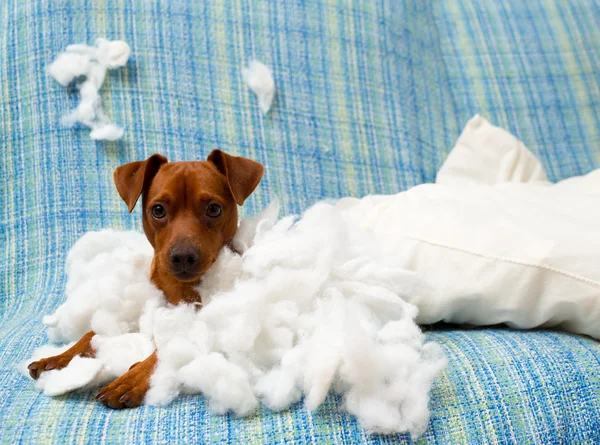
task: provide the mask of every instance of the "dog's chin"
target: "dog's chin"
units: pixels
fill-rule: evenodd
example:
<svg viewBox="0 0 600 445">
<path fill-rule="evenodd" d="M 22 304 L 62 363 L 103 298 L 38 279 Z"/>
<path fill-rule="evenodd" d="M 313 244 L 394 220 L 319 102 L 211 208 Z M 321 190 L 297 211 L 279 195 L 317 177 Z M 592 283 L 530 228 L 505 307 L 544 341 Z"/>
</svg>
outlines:
<svg viewBox="0 0 600 445">
<path fill-rule="evenodd" d="M 184 283 L 188 284 L 192 284 L 198 282 L 200 278 L 204 271 L 197 271 L 193 272 L 185 271 L 181 272 L 172 272 L 173 277 L 178 281 Z"/>
</svg>

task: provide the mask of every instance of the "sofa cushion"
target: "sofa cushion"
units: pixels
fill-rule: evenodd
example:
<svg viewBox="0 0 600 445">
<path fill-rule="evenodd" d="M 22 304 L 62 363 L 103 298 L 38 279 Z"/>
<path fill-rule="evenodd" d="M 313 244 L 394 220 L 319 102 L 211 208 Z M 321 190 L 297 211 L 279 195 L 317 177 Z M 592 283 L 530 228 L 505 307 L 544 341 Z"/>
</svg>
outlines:
<svg viewBox="0 0 600 445">
<path fill-rule="evenodd" d="M 523 140 L 542 159 L 553 180 L 598 167 L 598 93 L 600 10 L 590 2 L 550 0 L 535 5 L 520 0 L 445 2 L 406 0 L 218 2 L 39 0 L 4 0 L 0 2 L 0 384 L 0 442 L 88 441 L 96 442 L 313 443 L 403 443 L 404 437 L 367 437 L 339 407 L 334 396 L 320 412 L 309 414 L 299 407 L 279 415 L 265 411 L 247 420 L 210 415 L 201 397 L 188 397 L 167 408 L 144 407 L 126 412 L 111 412 L 93 401 L 92 392 L 52 400 L 37 393 L 14 366 L 45 340 L 40 317 L 53 311 L 63 299 L 65 255 L 71 244 L 86 231 L 103 228 L 140 229 L 139 209 L 129 216 L 112 184 L 112 170 L 119 165 L 160 151 L 175 161 L 204 157 L 215 147 L 264 162 L 267 170 L 263 183 L 244 207 L 252 214 L 277 195 L 285 213 L 299 212 L 320 198 L 395 192 L 432 179 L 467 119 L 477 111 Z M 433 443 L 513 442 L 512 437 L 528 442 L 559 443 L 599 440 L 598 342 L 565 334 L 453 329 L 429 334 L 446 348 L 451 364 L 432 389 L 432 424 L 423 441 Z M 45 68 L 69 43 L 92 43 L 96 37 L 127 40 L 134 52 L 126 68 L 109 73 L 102 92 L 105 109 L 114 121 L 126 127 L 125 138 L 115 143 L 93 142 L 85 129 L 61 128 L 60 117 L 77 104 L 77 98 L 47 77 Z M 272 67 L 279 93 L 270 115 L 262 117 L 253 94 L 242 84 L 241 67 L 253 56 Z"/>
<path fill-rule="evenodd" d="M 551 180 L 558 180 L 587 173 L 598 166 L 600 161 L 600 141 L 598 105 L 600 86 L 598 82 L 600 38 L 600 28 L 596 25 L 600 12 L 594 2 L 550 0 L 535 2 L 512 0 L 500 2 L 491 0 L 456 2 L 436 2 L 435 10 L 448 89 L 451 93 L 455 119 L 462 124 L 475 113 L 480 113 L 495 124 L 510 131 L 540 158 Z"/>
</svg>

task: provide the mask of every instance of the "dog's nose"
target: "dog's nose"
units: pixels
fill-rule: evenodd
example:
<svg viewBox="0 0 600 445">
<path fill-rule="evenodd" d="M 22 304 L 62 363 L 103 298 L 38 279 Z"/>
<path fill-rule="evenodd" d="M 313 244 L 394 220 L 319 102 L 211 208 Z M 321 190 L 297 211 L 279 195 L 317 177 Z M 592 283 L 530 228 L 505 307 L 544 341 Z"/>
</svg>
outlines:
<svg viewBox="0 0 600 445">
<path fill-rule="evenodd" d="M 200 256 L 199 252 L 196 248 L 189 246 L 176 246 L 171 249 L 170 254 L 170 260 L 171 266 L 174 271 L 179 271 L 183 272 L 188 271 L 194 269 L 198 261 Z"/>
</svg>

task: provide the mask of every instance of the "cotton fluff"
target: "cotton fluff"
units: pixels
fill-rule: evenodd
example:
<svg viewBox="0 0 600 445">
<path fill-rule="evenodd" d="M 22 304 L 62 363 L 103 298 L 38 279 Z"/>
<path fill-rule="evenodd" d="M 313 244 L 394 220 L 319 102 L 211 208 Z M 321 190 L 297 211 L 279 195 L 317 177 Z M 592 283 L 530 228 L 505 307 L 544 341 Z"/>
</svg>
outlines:
<svg viewBox="0 0 600 445">
<path fill-rule="evenodd" d="M 169 404 L 179 393 L 201 393 L 208 399 L 210 408 L 217 413 L 232 412 L 240 416 L 250 415 L 261 402 L 277 412 L 304 398 L 305 407 L 314 411 L 332 390 L 342 395 L 343 405 L 369 432 L 390 433 L 409 431 L 415 437 L 423 433 L 429 420 L 428 395 L 434 377 L 447 363 L 439 346 L 427 342 L 414 321 L 417 309 L 400 298 L 408 293 L 413 272 L 397 267 L 397 257 L 382 254 L 372 235 L 353 224 L 353 215 L 324 202 L 309 209 L 301 218 L 285 217 L 277 221 L 278 204 L 271 205 L 260 216 L 243 221 L 233 244 L 241 256 L 225 247 L 198 287 L 204 301 L 201 311 L 193 305 L 169 306 L 147 277 L 153 250 L 140 233 L 105 231 L 85 234 L 74 246 L 67 259 L 67 300 L 52 316 L 45 318 L 51 340 L 75 340 L 92 328 L 99 333 L 93 340 L 101 370 L 87 362 L 89 376 L 73 380 L 86 387 L 125 370 L 156 346 L 159 360 L 144 403 L 159 405 Z M 71 386 L 60 385 L 41 380 L 36 383 L 49 394 L 75 389 Z M 84 368 L 80 360 L 52 375 L 73 373 L 72 367 Z"/>
<path fill-rule="evenodd" d="M 66 51 L 60 54 L 56 60 L 49 65 L 48 72 L 61 86 L 67 86 L 81 77 L 85 78 L 78 86 L 80 97 L 79 105 L 73 110 L 62 118 L 63 125 L 71 126 L 78 122 L 92 129 L 89 136 L 95 140 L 108 140 L 113 141 L 121 138 L 124 132 L 122 128 L 112 123 L 103 111 L 99 91 L 104 81 L 107 70 L 121 67 L 126 64 L 131 52 L 129 45 L 122 41 L 110 41 L 100 38 L 95 41 L 95 46 L 76 44 L 67 46 Z"/>
<path fill-rule="evenodd" d="M 53 314 L 43 318 L 43 322 L 48 328 L 48 336 L 52 341 L 59 342 L 77 340 L 91 330 L 101 335 L 110 336 L 139 331 L 140 316 L 145 305 L 156 307 L 165 302 L 162 293 L 150 282 L 149 275 L 153 250 L 144 235 L 136 232 L 120 232 L 109 230 L 90 232 L 77 241 L 69 253 L 66 262 L 66 272 L 68 276 L 66 287 L 66 300 Z"/>
<path fill-rule="evenodd" d="M 269 111 L 272 105 L 276 93 L 275 85 L 271 70 L 264 64 L 256 60 L 251 60 L 248 65 L 249 66 L 242 69 L 242 76 L 244 81 L 247 85 L 256 95 L 258 99 L 259 109 L 266 115 Z"/>
</svg>

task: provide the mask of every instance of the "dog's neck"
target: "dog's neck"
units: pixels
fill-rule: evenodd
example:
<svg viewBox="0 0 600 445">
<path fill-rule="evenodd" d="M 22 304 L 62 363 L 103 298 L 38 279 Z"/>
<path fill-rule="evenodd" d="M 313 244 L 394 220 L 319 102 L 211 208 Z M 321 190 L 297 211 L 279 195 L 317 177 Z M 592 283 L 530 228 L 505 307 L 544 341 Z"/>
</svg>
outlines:
<svg viewBox="0 0 600 445">
<path fill-rule="evenodd" d="M 163 292 L 168 302 L 174 305 L 177 305 L 181 303 L 186 303 L 190 304 L 194 303 L 198 304 L 202 303 L 200 294 L 195 289 L 200 280 L 188 283 L 183 283 L 170 277 L 166 277 L 160 273 L 153 260 L 152 262 L 150 276 L 151 281 Z"/>
</svg>

